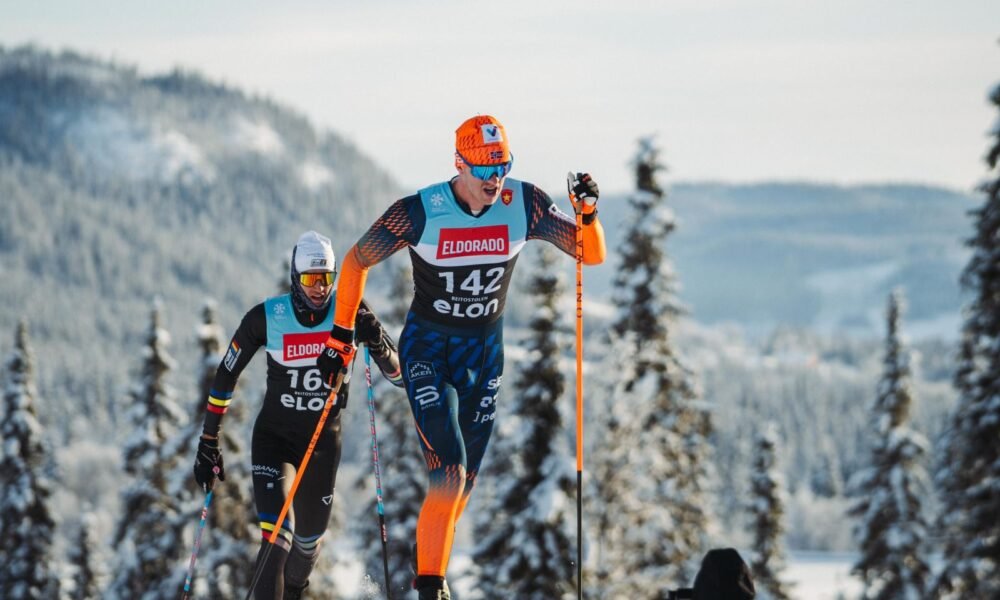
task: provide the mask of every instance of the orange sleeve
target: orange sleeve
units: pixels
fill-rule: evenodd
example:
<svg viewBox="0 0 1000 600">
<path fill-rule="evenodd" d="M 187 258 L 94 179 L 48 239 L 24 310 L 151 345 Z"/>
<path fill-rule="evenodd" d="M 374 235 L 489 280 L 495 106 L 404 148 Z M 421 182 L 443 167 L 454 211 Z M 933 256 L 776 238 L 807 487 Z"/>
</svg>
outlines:
<svg viewBox="0 0 1000 600">
<path fill-rule="evenodd" d="M 357 255 L 358 251 L 356 243 L 347 253 L 343 262 L 342 271 L 339 277 L 336 293 L 336 302 L 334 318 L 334 324 L 347 329 L 354 329 L 355 321 L 363 294 L 368 272 L 368 267 L 362 265 Z"/>
<path fill-rule="evenodd" d="M 606 245 L 603 227 L 599 220 L 595 217 L 594 221 L 589 225 L 583 225 L 583 263 L 586 265 L 595 265 L 603 263 L 606 257 Z"/>
</svg>

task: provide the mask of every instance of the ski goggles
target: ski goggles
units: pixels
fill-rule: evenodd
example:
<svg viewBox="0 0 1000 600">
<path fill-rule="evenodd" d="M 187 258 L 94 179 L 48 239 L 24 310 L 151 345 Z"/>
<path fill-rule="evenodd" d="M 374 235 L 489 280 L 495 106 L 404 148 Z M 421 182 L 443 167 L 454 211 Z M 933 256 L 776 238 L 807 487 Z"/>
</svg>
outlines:
<svg viewBox="0 0 1000 600">
<path fill-rule="evenodd" d="M 494 165 L 475 165 L 467 161 L 460 153 L 456 152 L 456 156 L 468 167 L 471 174 L 479 180 L 487 181 L 494 177 L 503 178 L 511 171 L 513 163 L 513 154 L 511 153 L 511 160 L 505 163 Z"/>
<path fill-rule="evenodd" d="M 311 287 L 320 283 L 326 286 L 332 286 L 335 275 L 335 272 L 316 272 L 312 273 L 299 273 L 299 282 L 305 287 Z"/>
</svg>

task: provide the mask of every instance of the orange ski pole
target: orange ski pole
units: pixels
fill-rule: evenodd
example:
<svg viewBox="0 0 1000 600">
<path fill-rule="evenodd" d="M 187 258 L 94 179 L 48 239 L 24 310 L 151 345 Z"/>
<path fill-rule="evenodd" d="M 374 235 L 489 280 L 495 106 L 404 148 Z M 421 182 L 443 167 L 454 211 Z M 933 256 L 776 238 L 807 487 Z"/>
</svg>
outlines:
<svg viewBox="0 0 1000 600">
<path fill-rule="evenodd" d="M 570 172 L 567 177 L 568 193 L 575 212 L 576 224 L 576 363 L 576 432 L 577 512 L 577 577 L 578 599 L 583 598 L 582 572 L 582 535 L 582 475 L 584 458 L 583 441 L 584 407 L 583 402 L 583 308 L 582 304 L 583 288 L 583 224 L 582 201 L 578 202 L 573 191 L 574 174 Z"/>
</svg>

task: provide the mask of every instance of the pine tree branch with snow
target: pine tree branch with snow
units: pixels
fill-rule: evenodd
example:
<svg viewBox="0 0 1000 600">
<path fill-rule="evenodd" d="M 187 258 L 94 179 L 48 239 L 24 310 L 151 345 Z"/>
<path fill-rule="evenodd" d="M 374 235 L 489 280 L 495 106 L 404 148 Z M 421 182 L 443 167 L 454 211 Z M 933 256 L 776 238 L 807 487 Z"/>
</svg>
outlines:
<svg viewBox="0 0 1000 600">
<path fill-rule="evenodd" d="M 865 599 L 886 600 L 899 598 L 917 600 L 926 597 L 930 568 L 925 544 L 928 528 L 923 502 L 929 490 L 928 479 L 923 465 L 929 446 L 923 436 L 908 427 L 913 401 L 909 356 L 900 329 L 903 301 L 902 292 L 898 290 L 890 294 L 887 313 L 887 333 L 882 377 L 878 383 L 876 400 L 873 411 L 874 441 L 869 467 L 858 474 L 853 483 L 856 500 L 849 512 L 857 521 L 857 536 L 860 546 L 860 557 L 851 571 L 863 582 Z"/>
<path fill-rule="evenodd" d="M 615 303 L 620 309 L 605 347 L 609 348 L 604 370 L 616 379 L 604 407 L 600 452 L 591 452 L 596 458 L 594 485 L 598 501 L 593 521 L 600 563 L 591 583 L 592 593 L 602 597 L 647 597 L 663 593 L 689 581 L 703 548 L 709 521 L 706 498 L 708 438 L 712 428 L 708 413 L 697 401 L 698 392 L 692 374 L 675 350 L 671 335 L 684 311 L 676 296 L 676 276 L 664 246 L 675 226 L 673 213 L 665 203 L 665 194 L 653 175 L 664 168 L 658 162 L 658 152 L 651 139 L 643 139 L 635 160 L 638 189 L 629 200 L 631 211 L 619 255 L 621 262 L 615 282 Z"/>
<path fill-rule="evenodd" d="M 935 594 L 942 598 L 1000 598 L 1000 504 L 996 500 L 1000 495 L 1000 384 L 1000 272 L 996 269 L 1000 261 L 1000 121 L 999 117 L 992 131 L 992 144 L 987 153 L 988 178 L 979 188 L 985 197 L 983 205 L 973 213 L 975 231 L 968 243 L 973 252 L 962 276 L 962 284 L 973 296 L 965 311 L 965 321 L 955 382 L 959 400 L 943 438 L 936 481 L 942 502 L 942 512 L 937 524 L 940 536 L 944 543 L 942 572 L 935 582 Z M 1000 111 L 1000 88 L 998 84 L 990 94 L 990 102 Z"/>
<path fill-rule="evenodd" d="M 52 548 L 56 527 L 50 507 L 52 489 L 50 452 L 42 436 L 42 428 L 36 417 L 35 408 L 37 393 L 34 380 L 33 357 L 29 344 L 26 324 L 22 320 L 17 327 L 14 350 L 5 363 L 2 419 L 0 423 L 0 529 L 5 537 L 0 549 L 0 598 L 15 600 L 44 599 L 59 597 L 59 581 L 52 569 Z"/>
<path fill-rule="evenodd" d="M 109 598 L 149 600 L 180 592 L 184 577 L 183 556 L 192 542 L 178 525 L 184 514 L 183 500 L 176 496 L 171 474 L 175 473 L 178 462 L 191 459 L 187 452 L 179 453 L 185 446 L 177 442 L 178 424 L 187 420 L 175 399 L 176 394 L 165 378 L 176 363 L 167 350 L 170 340 L 169 333 L 160 326 L 160 309 L 158 303 L 153 309 L 139 376 L 129 395 L 131 428 L 123 449 L 125 472 L 133 478 L 122 493 L 122 508 L 113 541 L 118 550 L 116 574 L 107 594 Z"/>
</svg>

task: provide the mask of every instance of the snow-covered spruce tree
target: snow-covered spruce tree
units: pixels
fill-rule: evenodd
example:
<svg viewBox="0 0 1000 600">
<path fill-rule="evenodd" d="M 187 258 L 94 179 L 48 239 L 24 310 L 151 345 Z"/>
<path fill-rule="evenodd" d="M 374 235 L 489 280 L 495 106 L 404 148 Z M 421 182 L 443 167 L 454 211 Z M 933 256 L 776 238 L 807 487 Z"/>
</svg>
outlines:
<svg viewBox="0 0 1000 600">
<path fill-rule="evenodd" d="M 174 390 L 166 383 L 166 376 L 175 366 L 174 359 L 166 352 L 170 339 L 169 333 L 160 327 L 160 309 L 158 303 L 153 309 L 138 381 L 133 385 L 128 398 L 130 428 L 123 449 L 124 472 L 133 479 L 122 493 L 122 510 L 113 540 L 118 550 L 115 575 L 106 596 L 123 600 L 152 600 L 177 596 L 184 578 L 177 582 L 177 568 L 190 550 L 187 540 L 178 537 L 176 528 L 181 508 L 177 499 L 170 491 L 171 484 L 168 480 L 179 460 L 190 461 L 192 456 L 179 457 L 170 441 L 176 438 L 178 423 L 189 419 L 176 403 Z"/>
<path fill-rule="evenodd" d="M 619 253 L 621 262 L 615 282 L 615 302 L 620 311 L 613 328 L 607 370 L 619 374 L 619 384 L 609 398 L 604 414 L 621 422 L 608 424 L 608 432 L 601 432 L 601 452 L 592 452 L 599 462 L 595 475 L 604 513 L 598 519 L 606 529 L 602 543 L 608 586 L 602 597 L 651 597 L 689 581 L 701 556 L 709 518 L 706 511 L 707 436 L 712 432 L 708 413 L 698 403 L 692 372 L 683 364 L 671 341 L 672 329 L 683 312 L 675 295 L 676 278 L 665 248 L 666 239 L 675 226 L 672 211 L 664 204 L 665 196 L 654 175 L 663 168 L 651 138 L 642 139 L 635 161 L 638 191 L 630 198 L 631 213 Z"/>
<path fill-rule="evenodd" d="M 780 579 L 785 566 L 785 553 L 783 539 L 785 530 L 784 517 L 784 488 L 783 479 L 776 465 L 777 434 L 774 425 L 768 425 L 755 438 L 751 479 L 751 503 L 749 507 L 752 519 L 753 539 L 753 556 L 751 567 L 759 597 L 763 600 L 789 600 L 788 584 Z"/>
<path fill-rule="evenodd" d="M 2 420 L 0 420 L 0 529 L 4 538 L 0 548 L 0 598 L 16 600 L 56 598 L 59 592 L 58 577 L 50 568 L 53 563 L 51 554 L 55 526 L 50 507 L 52 490 L 50 453 L 42 438 L 42 428 L 36 418 L 34 405 L 37 397 L 34 380 L 33 357 L 29 344 L 26 322 L 22 321 L 17 325 L 14 348 L 5 365 Z"/>
<path fill-rule="evenodd" d="M 620 525 L 621 512 L 632 489 L 629 477 L 631 445 L 622 426 L 622 421 L 628 415 L 615 406 L 614 399 L 619 387 L 612 380 L 623 365 L 611 357 L 620 346 L 609 341 L 607 345 L 611 350 L 598 374 L 607 377 L 585 389 L 585 403 L 595 397 L 594 390 L 599 388 L 596 405 L 596 424 L 585 435 L 586 446 L 584 484 L 584 525 L 587 529 L 588 555 L 585 559 L 585 597 L 607 598 L 607 591 L 614 575 L 620 572 L 619 563 L 622 557 L 615 551 L 623 545 L 621 539 L 628 531 Z M 593 384 L 595 378 L 590 376 L 586 383 Z"/>
<path fill-rule="evenodd" d="M 929 570 L 924 543 L 928 530 L 921 501 L 930 489 L 922 463 L 927 452 L 927 443 L 923 436 L 908 427 L 913 401 L 909 355 L 900 330 L 900 320 L 904 302 L 901 290 L 895 290 L 888 299 L 886 351 L 873 414 L 874 432 L 870 466 L 859 473 L 851 485 L 856 499 L 848 513 L 857 520 L 857 534 L 861 555 L 851 571 L 863 581 L 863 598 L 883 600 L 895 599 L 918 600 L 925 598 Z"/>
<path fill-rule="evenodd" d="M 839 457 L 829 437 L 825 436 L 816 441 L 818 453 L 817 464 L 809 475 L 809 485 L 812 492 L 818 496 L 828 498 L 839 497 L 843 492 L 843 479 L 841 473 L 842 468 Z"/>
<path fill-rule="evenodd" d="M 489 566 L 482 569 L 477 587 L 481 599 L 500 598 L 549 599 L 575 595 L 575 540 L 568 537 L 575 528 L 574 492 L 575 488 L 574 466 L 568 456 L 564 425 L 559 405 L 563 400 L 566 383 L 558 363 L 564 346 L 558 301 L 566 291 L 556 267 L 556 258 L 551 248 L 538 248 L 538 260 L 528 288 L 536 310 L 530 322 L 531 334 L 526 343 L 527 354 L 519 370 L 513 393 L 506 396 L 499 419 L 516 419 L 514 434 L 506 437 L 501 447 L 492 448 L 494 455 L 512 463 L 512 472 L 497 484 L 498 493 L 489 499 L 490 505 L 477 513 L 475 564 Z"/>
<path fill-rule="evenodd" d="M 69 598 L 73 600 L 92 600 L 100 597 L 99 592 L 104 581 L 106 573 L 101 562 L 94 559 L 93 553 L 99 543 L 95 531 L 96 521 L 93 512 L 85 512 L 80 519 L 79 526 L 74 542 L 70 545 L 68 558 L 74 569 L 72 578 L 73 587 L 69 594 Z"/>
<path fill-rule="evenodd" d="M 246 413 L 246 402 L 234 402 L 227 413 L 226 427 L 222 431 L 223 452 L 231 459 L 226 463 L 226 480 L 215 487 L 199 559 L 194 590 L 203 596 L 213 598 L 237 597 L 250 587 L 259 536 L 257 532 L 249 471 L 246 466 L 249 459 L 240 440 Z M 202 356 L 199 377 L 199 396 L 195 400 L 194 420 L 178 436 L 178 444 L 185 447 L 189 460 L 179 462 L 174 480 L 184 485 L 177 495 L 190 496 L 196 500 L 188 504 L 178 524 L 181 528 L 195 529 L 205 496 L 196 486 L 191 470 L 206 409 L 206 403 L 216 371 L 222 359 L 225 338 L 217 319 L 214 300 L 205 300 L 202 311 L 202 321 L 195 332 Z"/>
<path fill-rule="evenodd" d="M 974 298 L 966 308 L 961 357 L 955 382 L 959 397 L 947 431 L 943 437 L 936 480 L 942 501 L 940 533 L 944 541 L 942 571 L 935 585 L 935 595 L 945 598 L 1000 598 L 1000 503 L 996 500 L 1000 495 L 1000 434 L 1000 268 L 1000 126 L 999 119 L 993 130 L 993 141 L 985 159 L 991 175 L 979 188 L 986 197 L 983 206 L 972 212 L 975 219 L 975 234 L 969 241 L 973 254 L 963 274 L 962 283 Z M 991 103 L 1000 110 L 1000 88 L 999 84 L 990 95 Z"/>
</svg>

